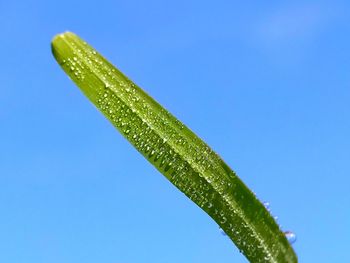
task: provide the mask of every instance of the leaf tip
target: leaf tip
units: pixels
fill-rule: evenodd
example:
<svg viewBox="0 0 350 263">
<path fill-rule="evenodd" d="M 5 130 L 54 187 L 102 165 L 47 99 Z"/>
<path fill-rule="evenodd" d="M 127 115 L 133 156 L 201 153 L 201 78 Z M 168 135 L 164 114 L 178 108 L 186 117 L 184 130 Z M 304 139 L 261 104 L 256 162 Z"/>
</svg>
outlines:
<svg viewBox="0 0 350 263">
<path fill-rule="evenodd" d="M 56 35 L 52 38 L 51 45 L 51 49 L 52 53 L 58 62 L 60 55 L 59 57 L 59 52 L 58 52 L 61 46 L 61 43 L 66 41 L 67 38 L 74 36 L 76 36 L 75 34 L 69 31 L 67 31 Z"/>
<path fill-rule="evenodd" d="M 69 31 L 65 31 L 65 32 L 57 34 L 53 37 L 51 43 L 53 44 L 57 42 L 58 41 L 60 41 L 60 39 L 63 39 L 70 35 L 75 35 L 75 34 Z"/>
</svg>

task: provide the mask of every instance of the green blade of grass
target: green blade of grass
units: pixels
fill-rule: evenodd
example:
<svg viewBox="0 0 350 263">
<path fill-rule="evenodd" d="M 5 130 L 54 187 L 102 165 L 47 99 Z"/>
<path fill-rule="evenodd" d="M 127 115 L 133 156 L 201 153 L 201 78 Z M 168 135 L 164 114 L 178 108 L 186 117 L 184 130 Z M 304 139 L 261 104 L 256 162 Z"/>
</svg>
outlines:
<svg viewBox="0 0 350 263">
<path fill-rule="evenodd" d="M 179 121 L 111 64 L 90 46 L 73 33 L 67 32 L 55 37 L 52 42 L 52 52 L 57 61 L 63 69 L 89 99 L 110 121 L 133 146 L 172 183 L 217 222 L 245 256 L 252 262 L 264 262 L 293 263 L 297 262 L 297 258 L 291 246 L 275 221 L 263 205 L 216 153 L 189 129 Z"/>
</svg>

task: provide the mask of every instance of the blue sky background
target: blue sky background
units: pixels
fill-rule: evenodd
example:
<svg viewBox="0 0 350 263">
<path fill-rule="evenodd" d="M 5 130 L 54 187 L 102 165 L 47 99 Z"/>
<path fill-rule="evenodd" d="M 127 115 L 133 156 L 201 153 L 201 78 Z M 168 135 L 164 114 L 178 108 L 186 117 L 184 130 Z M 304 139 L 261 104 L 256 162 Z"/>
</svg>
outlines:
<svg viewBox="0 0 350 263">
<path fill-rule="evenodd" d="M 55 34 L 68 30 L 75 32 L 91 44 L 213 147 L 262 201 L 270 201 L 272 211 L 284 229 L 296 232 L 298 239 L 294 246 L 301 262 L 350 262 L 349 248 L 350 240 L 350 170 L 349 166 L 350 132 L 349 104 L 350 98 L 350 3 L 346 1 L 181 1 L 39 1 L 1 1 L 0 2 L 1 47 L 0 84 L 0 263 L 58 263 L 97 262 L 110 263 L 247 262 L 227 237 L 222 236 L 216 224 L 173 186 L 138 153 L 87 100 L 57 65 L 51 54 L 50 41 Z"/>
</svg>

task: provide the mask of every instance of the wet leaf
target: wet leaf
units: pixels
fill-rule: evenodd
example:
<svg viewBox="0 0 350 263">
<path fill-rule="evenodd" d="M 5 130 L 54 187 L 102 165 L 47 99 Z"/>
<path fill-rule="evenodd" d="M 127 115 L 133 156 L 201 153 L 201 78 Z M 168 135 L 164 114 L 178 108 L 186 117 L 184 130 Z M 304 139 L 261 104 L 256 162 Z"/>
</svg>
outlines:
<svg viewBox="0 0 350 263">
<path fill-rule="evenodd" d="M 89 99 L 136 149 L 151 163 L 173 184 L 216 221 L 219 226 L 231 239 L 250 262 L 264 262 L 293 263 L 297 262 L 297 258 L 292 248 L 276 222 L 264 206 L 215 152 L 189 129 L 178 120 L 86 43 L 73 33 L 67 32 L 54 37 L 52 44 L 52 51 L 57 61 L 63 69 Z"/>
</svg>

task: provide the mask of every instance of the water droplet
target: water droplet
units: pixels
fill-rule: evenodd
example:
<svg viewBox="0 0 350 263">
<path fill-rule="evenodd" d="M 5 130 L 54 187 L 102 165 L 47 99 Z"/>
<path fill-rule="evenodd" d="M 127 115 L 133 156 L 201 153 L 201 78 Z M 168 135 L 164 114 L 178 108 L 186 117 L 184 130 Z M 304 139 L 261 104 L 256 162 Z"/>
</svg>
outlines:
<svg viewBox="0 0 350 263">
<path fill-rule="evenodd" d="M 270 211 L 270 203 L 268 202 L 264 202 L 263 204 L 268 211 Z"/>
<path fill-rule="evenodd" d="M 220 232 L 223 236 L 227 236 L 227 235 L 222 228 L 219 228 Z"/>
<path fill-rule="evenodd" d="M 286 237 L 290 244 L 296 243 L 295 242 L 297 238 L 295 233 L 291 231 L 285 231 L 284 233 Z"/>
</svg>

